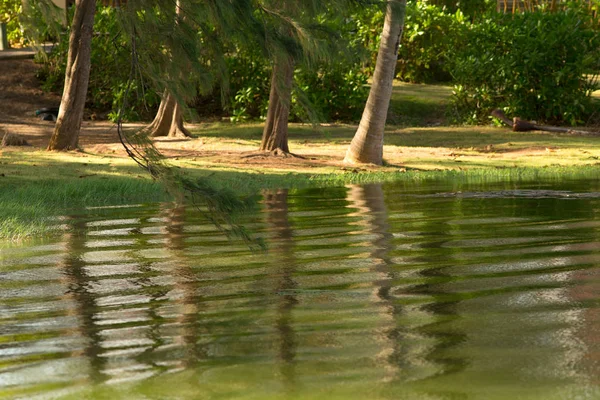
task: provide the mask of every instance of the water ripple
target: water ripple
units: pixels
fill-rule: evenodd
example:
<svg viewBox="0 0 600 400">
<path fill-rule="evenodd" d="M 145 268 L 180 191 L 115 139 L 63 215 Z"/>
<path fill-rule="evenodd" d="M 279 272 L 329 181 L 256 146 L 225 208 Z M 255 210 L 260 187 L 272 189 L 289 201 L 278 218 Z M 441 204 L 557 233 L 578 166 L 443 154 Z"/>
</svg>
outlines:
<svg viewBox="0 0 600 400">
<path fill-rule="evenodd" d="M 424 193 L 391 186 L 371 185 L 320 190 L 265 192 L 262 212 L 249 218 L 246 225 L 267 242 L 270 251 L 253 253 L 242 243 L 227 241 L 215 228 L 193 212 L 170 204 L 96 209 L 60 219 L 70 228 L 56 243 L 0 249 L 0 398 L 33 398 L 98 389 L 97 383 L 113 384 L 117 391 L 122 382 L 138 381 L 155 388 L 171 388 L 165 398 L 193 398 L 199 393 L 211 393 L 216 398 L 269 398 L 304 397 L 329 390 L 343 398 L 484 398 L 491 393 L 499 393 L 498 398 L 552 398 L 562 387 L 594 399 L 600 375 L 600 232 L 598 193 L 547 189 Z M 169 379 L 185 380 L 188 375 L 191 396 L 177 392 L 187 387 Z"/>
</svg>

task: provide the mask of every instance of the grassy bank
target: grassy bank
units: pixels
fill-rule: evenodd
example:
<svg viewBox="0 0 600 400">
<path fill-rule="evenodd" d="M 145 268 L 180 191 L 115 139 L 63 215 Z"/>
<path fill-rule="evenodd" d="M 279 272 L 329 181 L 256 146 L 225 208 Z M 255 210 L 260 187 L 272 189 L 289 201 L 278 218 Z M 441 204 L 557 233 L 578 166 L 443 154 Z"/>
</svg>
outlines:
<svg viewBox="0 0 600 400">
<path fill-rule="evenodd" d="M 58 230 L 60 222 L 56 217 L 85 207 L 145 203 L 172 200 L 170 196 L 161 185 L 151 180 L 146 173 L 128 159 L 81 153 L 49 153 L 42 151 L 14 151 L 2 153 L 0 184 L 0 240 L 19 240 L 27 237 L 48 235 Z M 465 185 L 497 183 L 501 182 L 520 183 L 598 178 L 598 166 L 588 164 L 560 166 L 550 164 L 545 166 L 506 167 L 492 166 L 483 167 L 476 163 L 464 163 L 462 169 L 450 169 L 440 160 L 420 160 L 421 164 L 427 162 L 428 166 L 437 165 L 436 169 L 391 166 L 367 169 L 322 167 L 302 172 L 258 165 L 242 168 L 221 164 L 201 165 L 202 161 L 179 158 L 170 162 L 189 175 L 207 178 L 219 185 L 233 189 L 244 195 L 255 193 L 263 189 L 338 186 L 379 182 L 403 182 L 407 184 L 425 185 L 431 182 L 451 181 L 458 190 Z"/>
<path fill-rule="evenodd" d="M 145 176 L 126 160 L 108 160 L 102 157 L 94 156 L 81 157 L 70 154 L 53 154 L 38 151 L 34 152 L 5 152 L 0 159 L 0 239 L 18 240 L 30 236 L 41 236 L 55 231 L 61 223 L 55 218 L 70 211 L 92 206 L 138 203 L 167 200 L 169 198 L 162 187 Z"/>
<path fill-rule="evenodd" d="M 305 158 L 247 157 L 260 146 L 262 124 L 202 124 L 191 127 L 195 138 L 189 141 L 173 140 L 159 140 L 156 146 L 169 157 L 169 162 L 185 173 L 210 179 L 216 184 L 232 189 L 244 195 L 272 188 L 293 188 L 334 186 L 394 181 L 425 186 L 429 182 L 450 182 L 458 190 L 466 185 L 499 183 L 523 183 L 597 178 L 600 160 L 600 139 L 543 133 L 514 133 L 505 128 L 483 127 L 445 127 L 444 108 L 451 89 L 447 87 L 398 84 L 395 88 L 390 114 L 392 122 L 386 129 L 384 150 L 385 166 L 347 166 L 341 162 L 357 126 L 334 124 L 315 128 L 308 125 L 291 124 L 289 136 L 290 150 Z M 28 148 L 0 150 L 0 240 L 13 240 L 50 234 L 61 226 L 57 217 L 85 207 L 167 201 L 172 199 L 162 186 L 152 181 L 148 175 L 125 156 L 118 141 L 106 143 L 107 136 L 96 146 L 89 144 L 98 135 L 97 130 L 89 133 L 85 152 L 54 153 Z"/>
</svg>

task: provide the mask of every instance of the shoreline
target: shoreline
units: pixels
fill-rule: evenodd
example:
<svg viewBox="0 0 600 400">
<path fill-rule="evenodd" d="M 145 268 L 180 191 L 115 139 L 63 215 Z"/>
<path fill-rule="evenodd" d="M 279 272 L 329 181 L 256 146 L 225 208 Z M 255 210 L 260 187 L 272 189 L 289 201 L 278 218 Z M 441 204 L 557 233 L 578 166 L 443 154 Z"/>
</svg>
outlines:
<svg viewBox="0 0 600 400">
<path fill-rule="evenodd" d="M 59 153 L 28 149 L 24 150 L 14 148 L 0 152 L 0 232 L 0 242 L 18 242 L 32 238 L 39 238 L 62 233 L 56 222 L 56 218 L 73 210 L 81 210 L 87 207 L 115 206 L 127 204 L 174 201 L 162 185 L 152 180 L 149 175 L 128 159 L 112 155 L 77 152 Z M 455 191 L 488 185 L 515 187 L 522 185 L 597 179 L 600 175 L 600 163 L 561 165 L 526 166 L 522 167 L 492 165 L 486 166 L 465 162 L 460 169 L 440 168 L 430 170 L 399 166 L 355 166 L 310 168 L 311 171 L 275 168 L 254 165 L 243 168 L 224 164 L 203 165 L 197 159 L 182 157 L 170 157 L 169 163 L 191 177 L 201 177 L 208 179 L 218 187 L 231 189 L 243 196 L 251 196 L 265 190 L 284 188 L 292 189 L 338 187 L 356 184 L 393 183 L 425 188 L 429 184 L 448 184 Z"/>
</svg>

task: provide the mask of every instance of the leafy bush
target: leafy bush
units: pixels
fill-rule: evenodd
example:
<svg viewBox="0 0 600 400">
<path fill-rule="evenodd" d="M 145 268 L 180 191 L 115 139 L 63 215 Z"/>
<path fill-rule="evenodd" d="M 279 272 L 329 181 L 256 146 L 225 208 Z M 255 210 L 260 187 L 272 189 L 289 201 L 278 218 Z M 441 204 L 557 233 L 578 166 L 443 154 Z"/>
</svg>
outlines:
<svg viewBox="0 0 600 400">
<path fill-rule="evenodd" d="M 474 21 L 487 14 L 496 10 L 497 4 L 497 0 L 458 0 L 460 1 L 452 0 L 433 0 L 428 2 L 430 4 L 447 10 L 452 14 L 459 10 L 466 16 L 469 21 Z"/>
<path fill-rule="evenodd" d="M 398 79 L 405 81 L 417 83 L 436 82 L 448 82 L 451 78 L 448 66 L 448 59 L 458 47 L 464 45 L 464 34 L 467 25 L 463 13 L 459 10 L 452 14 L 441 8 L 422 1 L 408 4 L 403 35 L 401 42 L 396 73 Z"/>
<path fill-rule="evenodd" d="M 267 111 L 270 86 L 270 69 L 267 61 L 260 53 L 249 50 L 245 51 L 237 50 L 229 55 L 226 60 L 228 67 L 230 77 L 229 86 L 230 100 L 229 104 L 225 104 L 223 108 L 231 110 L 230 115 L 232 122 L 240 122 L 252 119 L 265 118 Z"/>
<path fill-rule="evenodd" d="M 300 66 L 295 70 L 290 119 L 294 121 L 318 120 L 323 121 L 354 121 L 360 118 L 368 94 L 367 83 L 368 76 L 359 63 L 332 62 L 311 67 Z M 271 78 L 271 68 L 268 62 L 263 56 L 250 50 L 242 51 L 231 52 L 227 60 L 230 75 L 229 88 L 229 103 L 224 108 L 230 109 L 230 118 L 234 123 L 265 118 L 267 113 Z"/>
<path fill-rule="evenodd" d="M 582 11 L 568 10 L 558 13 L 531 12 L 513 15 L 496 14 L 481 22 L 471 26 L 466 38 L 468 46 L 459 49 L 453 60 L 452 71 L 455 81 L 455 86 L 452 104 L 457 122 L 477 123 L 489 120 L 489 113 L 494 108 L 502 108 L 508 115 L 555 124 L 565 123 L 571 125 L 582 124 L 598 109 L 590 95 L 596 86 L 584 75 L 590 71 L 598 71 L 600 38 L 597 26 L 591 26 L 591 18 Z"/>
<path fill-rule="evenodd" d="M 357 53 L 362 52 L 365 60 L 362 65 L 362 70 L 370 75 L 373 74 L 380 42 L 380 38 L 383 27 L 385 14 L 385 10 L 380 7 L 365 7 L 351 16 L 348 24 L 345 24 L 347 31 L 343 34 L 349 41 L 351 50 Z"/>
<path fill-rule="evenodd" d="M 309 113 L 315 113 L 316 119 L 323 121 L 355 121 L 360 119 L 368 94 L 367 82 L 368 78 L 367 74 L 361 70 L 360 65 L 352 65 L 348 66 L 340 63 L 336 63 L 332 65 L 324 65 L 316 70 L 310 70 L 300 69 L 296 71 L 295 78 L 297 89 L 293 92 L 291 114 L 293 118 L 299 120 L 311 120 Z M 307 100 L 306 104 L 312 106 L 309 110 L 302 104 L 303 97 Z"/>
<path fill-rule="evenodd" d="M 17 44 L 23 44 L 25 41 L 19 20 L 19 15 L 22 10 L 21 0 L 0 0 L 0 23 L 6 23 L 7 36 L 8 40 L 11 45 Z"/>
</svg>

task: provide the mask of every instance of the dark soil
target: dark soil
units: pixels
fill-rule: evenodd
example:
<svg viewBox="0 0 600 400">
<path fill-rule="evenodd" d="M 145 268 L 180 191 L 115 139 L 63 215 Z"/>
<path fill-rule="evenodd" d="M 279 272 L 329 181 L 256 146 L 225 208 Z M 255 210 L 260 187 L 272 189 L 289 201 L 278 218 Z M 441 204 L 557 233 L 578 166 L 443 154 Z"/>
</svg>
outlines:
<svg viewBox="0 0 600 400">
<path fill-rule="evenodd" d="M 29 124 L 33 122 L 39 122 L 35 115 L 35 110 L 46 107 L 59 107 L 61 98 L 59 94 L 49 93 L 44 92 L 40 87 L 40 83 L 36 77 L 36 72 L 40 67 L 31 60 L 12 60 L 0 59 L 0 98 L 0 123 Z"/>
</svg>

